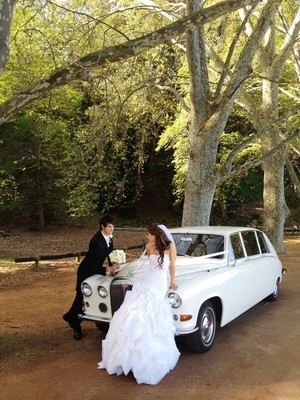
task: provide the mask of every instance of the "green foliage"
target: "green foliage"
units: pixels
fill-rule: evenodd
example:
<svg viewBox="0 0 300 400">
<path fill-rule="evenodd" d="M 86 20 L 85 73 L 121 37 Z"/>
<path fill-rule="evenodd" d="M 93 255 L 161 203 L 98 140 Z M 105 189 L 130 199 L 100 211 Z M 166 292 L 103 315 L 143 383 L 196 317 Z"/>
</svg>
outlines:
<svg viewBox="0 0 300 400">
<path fill-rule="evenodd" d="M 295 209 L 295 208 L 300 207 L 299 202 L 299 198 L 296 196 L 294 188 L 288 183 L 286 183 L 285 188 L 285 197 L 288 207 Z"/>
<path fill-rule="evenodd" d="M 147 159 L 154 154 L 160 132 L 172 117 L 174 109 L 168 92 L 164 93 L 154 87 L 157 83 L 166 84 L 176 71 L 176 61 L 172 49 L 167 46 L 153 51 L 148 54 L 118 65 L 108 66 L 100 71 L 94 71 L 93 78 L 89 83 L 77 83 L 55 91 L 47 98 L 39 102 L 17 117 L 11 128 L 19 134 L 8 133 L 5 137 L 6 147 L 3 152 L 8 159 L 3 173 L 10 174 L 16 181 L 16 190 L 19 194 L 19 201 L 6 202 L 7 207 L 22 215 L 35 216 L 43 207 L 50 219 L 65 211 L 74 218 L 93 214 L 95 209 L 102 211 L 116 209 L 129 213 L 133 212 L 142 194 L 144 166 Z M 140 24 L 136 24 L 137 30 L 132 29 L 134 22 L 144 18 L 143 30 L 158 28 L 164 21 L 156 14 L 149 14 L 147 7 L 135 10 L 128 2 L 128 12 L 119 12 L 120 2 L 110 17 L 112 2 L 101 2 L 101 9 L 97 1 L 87 7 L 86 2 L 77 0 L 73 2 L 65 2 L 63 7 L 49 3 L 35 2 L 31 8 L 23 8 L 23 4 L 18 4 L 12 30 L 11 58 L 0 85 L 0 96 L 3 101 L 32 82 L 58 68 L 72 62 L 84 53 L 96 50 L 100 47 L 122 42 L 126 36 L 140 35 L 139 28 Z M 15 141 L 23 156 L 15 156 L 11 147 Z M 7 177 L 5 185 L 7 196 L 9 182 Z M 122 25 L 122 33 L 117 27 Z"/>
<path fill-rule="evenodd" d="M 233 205 L 235 204 L 238 206 L 244 203 L 249 203 L 255 201 L 261 200 L 263 191 L 263 175 L 259 169 L 253 170 L 249 169 L 245 174 L 240 175 L 234 179 L 228 179 L 225 184 L 222 185 L 217 189 L 215 198 L 218 199 L 219 192 L 223 190 L 226 198 L 229 205 Z"/>
<path fill-rule="evenodd" d="M 79 92 L 70 87 L 60 91 L 61 96 L 56 93 L 52 94 L 51 101 L 47 100 L 37 103 L 35 109 L 28 109 L 22 113 L 12 122 L 2 126 L 2 132 L 3 144 L 0 148 L 3 169 L 2 174 L 9 178 L 4 179 L 2 186 L 5 191 L 5 199 L 1 207 L 2 212 L 13 211 L 15 216 L 39 219 L 41 211 L 47 219 L 52 219 L 65 212 L 61 197 L 65 189 L 59 184 L 59 180 L 63 173 L 60 148 L 68 137 L 71 127 L 78 122 L 78 111 L 81 96 Z"/>
<path fill-rule="evenodd" d="M 185 40 L 179 37 L 175 46 L 161 46 L 137 57 L 98 69 L 91 70 L 88 82 L 77 82 L 53 92 L 46 98 L 19 114 L 12 122 L 1 127 L 3 142 L 0 146 L 1 165 L 0 202 L 1 209 L 4 213 L 37 218 L 42 208 L 50 221 L 65 213 L 75 218 L 91 215 L 96 211 L 119 211 L 125 216 L 135 216 L 143 196 L 152 196 L 154 192 L 159 194 L 158 200 L 153 196 L 153 202 L 169 204 L 176 200 L 177 204 L 182 204 L 189 157 L 189 113 L 183 110 L 170 88 L 177 91 L 188 106 L 189 79 L 186 56 L 182 49 Z M 17 2 L 11 37 L 11 58 L 0 80 L 0 102 L 4 101 L 20 90 L 52 72 L 75 62 L 80 56 L 107 46 L 118 44 L 156 29 L 185 14 L 184 3 L 166 3 L 159 0 L 154 8 L 148 3 L 136 7 L 128 0 L 115 2 L 94 0 L 88 2 L 81 0 L 67 0 L 62 3 L 38 1 L 29 3 Z M 233 211 L 241 203 L 259 200 L 262 195 L 262 171 L 258 168 L 228 179 L 216 190 L 214 210 L 227 218 L 229 206 Z M 219 172 L 232 151 L 253 132 L 246 113 L 236 106 L 220 140 L 216 167 Z M 222 62 L 224 62 L 240 21 L 236 12 L 205 25 L 207 41 Z M 292 57 L 285 67 L 281 78 L 282 92 L 280 96 L 282 113 L 289 110 L 295 100 L 285 92 L 292 89 L 292 96 L 300 97 Z M 255 62 L 254 72 L 244 85 L 256 105 L 261 104 L 261 71 Z M 260 143 L 255 142 L 234 157 L 233 169 L 260 158 Z M 208 59 L 212 100 L 221 69 L 213 57 Z M 236 42 L 227 72 L 229 76 L 246 39 L 244 32 Z M 298 127 L 299 113 L 294 113 L 283 128 L 284 137 Z M 282 8 L 289 23 L 294 16 L 293 9 L 285 1 Z M 277 42 L 281 46 L 283 36 Z M 216 2 L 208 1 L 205 6 Z M 252 14 L 252 21 L 258 17 Z"/>
<path fill-rule="evenodd" d="M 227 180 L 223 184 L 218 186 L 215 193 L 211 221 L 212 224 L 248 225 L 251 223 L 255 226 L 262 225 L 261 212 L 258 212 L 255 207 L 261 207 L 262 203 L 263 189 L 263 175 L 259 169 L 254 170 L 250 169 L 246 173 Z"/>
<path fill-rule="evenodd" d="M 245 221 L 242 220 L 241 206 L 248 204 L 261 203 L 263 194 L 263 171 L 259 166 L 254 169 L 250 168 L 246 172 L 234 174 L 226 177 L 226 180 L 218 186 L 215 192 L 214 199 L 212 218 L 217 220 L 228 221 L 230 218 L 231 224 L 235 220 L 242 224 L 244 223 L 249 224 L 249 220 L 255 220 L 260 218 L 253 212 L 247 212 L 245 216 Z M 252 133 L 252 127 L 243 111 L 237 108 L 235 113 L 229 118 L 225 129 L 220 139 L 218 152 L 217 167 L 221 168 L 235 148 L 248 138 L 250 133 Z M 240 166 L 244 166 L 252 162 L 260 159 L 261 155 L 260 144 L 259 140 L 257 140 L 237 153 L 232 162 L 232 170 L 238 171 Z"/>
<path fill-rule="evenodd" d="M 188 164 L 189 150 L 189 146 L 187 129 L 188 119 L 189 117 L 185 111 L 181 110 L 173 123 L 167 127 L 160 137 L 157 149 L 159 150 L 164 148 L 173 150 L 173 161 L 175 174 L 173 180 L 173 190 L 175 198 L 175 203 L 178 204 L 183 201 L 184 191 L 184 184 L 187 172 Z"/>
<path fill-rule="evenodd" d="M 92 86 L 86 90 L 87 103 L 92 105 L 86 109 L 85 125 L 72 135 L 74 143 L 72 157 L 76 161 L 77 171 L 69 169 L 68 173 L 64 175 L 64 186 L 69 188 L 67 203 L 72 215 L 77 217 L 84 210 L 78 203 L 83 202 L 91 204 L 90 213 L 95 206 L 98 211 L 118 210 L 123 215 L 134 215 L 144 189 L 144 167 L 150 159 L 158 168 L 160 162 L 155 150 L 160 133 L 172 119 L 176 105 L 172 104 L 172 97 L 168 91 L 163 92 L 156 88 L 156 79 L 161 84 L 163 79 L 170 80 L 170 71 L 176 69 L 175 57 L 165 58 L 166 54 L 170 54 L 168 47 L 149 52 L 148 60 L 143 57 L 138 57 L 132 61 L 123 63 L 120 70 L 107 70 L 105 79 L 94 81 Z M 165 174 L 160 168 L 159 177 L 165 176 L 168 183 L 169 159 L 168 155 L 164 160 Z M 79 195 L 78 186 L 82 187 L 81 192 L 92 193 L 88 198 L 83 197 L 81 202 Z M 78 145 L 80 150 L 78 154 Z"/>
<path fill-rule="evenodd" d="M 16 183 L 14 177 L 8 174 L 2 169 L 0 171 L 0 205 L 2 209 L 8 209 L 10 208 L 6 206 L 12 201 L 17 200 L 18 195 Z"/>
</svg>

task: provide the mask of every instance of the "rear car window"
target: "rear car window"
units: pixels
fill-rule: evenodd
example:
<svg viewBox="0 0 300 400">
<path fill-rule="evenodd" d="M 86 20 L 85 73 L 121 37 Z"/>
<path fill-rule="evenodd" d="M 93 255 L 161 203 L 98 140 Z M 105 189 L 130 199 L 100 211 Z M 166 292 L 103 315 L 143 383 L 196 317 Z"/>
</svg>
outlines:
<svg viewBox="0 0 300 400">
<path fill-rule="evenodd" d="M 241 233 L 246 251 L 247 252 L 247 256 L 250 256 L 260 254 L 260 248 L 259 248 L 255 233 L 255 231 L 246 231 Z"/>
<path fill-rule="evenodd" d="M 262 232 L 258 231 L 257 230 L 257 235 L 260 247 L 262 253 L 270 253 L 270 251 L 267 244 L 264 236 Z"/>
</svg>

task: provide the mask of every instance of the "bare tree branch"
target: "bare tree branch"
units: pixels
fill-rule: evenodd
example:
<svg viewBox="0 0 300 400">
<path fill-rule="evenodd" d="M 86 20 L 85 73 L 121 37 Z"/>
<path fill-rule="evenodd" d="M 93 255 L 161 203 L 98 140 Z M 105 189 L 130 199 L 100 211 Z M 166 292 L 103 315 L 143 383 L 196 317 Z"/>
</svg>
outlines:
<svg viewBox="0 0 300 400">
<path fill-rule="evenodd" d="M 251 34 L 236 64 L 235 69 L 233 73 L 232 78 L 222 98 L 221 103 L 226 102 L 234 96 L 234 94 L 238 89 L 242 82 L 249 76 L 252 71 L 251 63 L 250 60 L 252 60 L 259 47 L 266 30 L 272 20 L 274 14 L 276 10 L 277 5 L 281 0 L 268 1 L 261 14 L 258 20 L 257 24 L 255 28 Z"/>
<path fill-rule="evenodd" d="M 173 93 L 175 97 L 176 97 L 178 101 L 181 105 L 184 110 L 188 113 L 190 113 L 190 109 L 188 105 L 186 103 L 183 98 L 180 94 L 174 87 L 168 86 L 164 86 L 156 84 L 155 86 L 159 89 L 162 90 L 167 90 Z"/>
<path fill-rule="evenodd" d="M 231 168 L 226 171 L 226 174 L 221 174 L 220 173 L 218 182 L 220 183 L 225 181 L 228 177 L 229 176 L 234 175 L 238 175 L 250 169 L 251 168 L 253 168 L 262 164 L 264 160 L 272 157 L 279 151 L 285 148 L 293 142 L 296 138 L 300 136 L 300 130 L 297 130 L 287 138 L 286 139 L 282 141 L 262 158 L 249 163 L 235 169 L 231 169 Z M 262 135 L 258 135 L 255 135 L 256 138 Z M 254 139 L 254 136 L 251 138 Z M 241 146 L 242 150 L 243 146 Z"/>
<path fill-rule="evenodd" d="M 89 81 L 91 79 L 90 70 L 100 67 L 108 63 L 114 63 L 140 54 L 159 45 L 171 43 L 174 38 L 184 33 L 189 29 L 200 24 L 205 24 L 214 20 L 230 12 L 235 11 L 248 4 L 256 4 L 260 0 L 227 0 L 210 7 L 203 9 L 164 27 L 156 31 L 135 39 L 130 40 L 122 44 L 105 48 L 93 53 L 88 54 L 80 59 L 75 63 L 65 68 L 55 71 L 50 77 L 43 79 L 15 96 L 0 106 L 0 125 L 21 110 L 39 99 L 46 97 L 48 93 L 57 88 L 66 85 L 75 80 L 85 80 Z"/>
<path fill-rule="evenodd" d="M 225 81 L 230 73 L 230 65 L 234 51 L 234 50 L 241 35 L 245 29 L 245 27 L 253 11 L 254 6 L 251 7 L 250 6 L 245 17 L 242 21 L 242 23 L 239 28 L 232 41 L 225 61 L 222 69 L 221 76 L 219 80 L 215 94 L 215 98 L 218 99 L 221 94 L 222 89 Z"/>
<path fill-rule="evenodd" d="M 253 143 L 257 139 L 258 139 L 270 129 L 270 126 L 266 126 L 264 129 L 257 133 L 250 136 L 244 141 L 242 142 L 231 151 L 223 165 L 220 168 L 218 173 L 220 181 L 224 181 L 222 177 L 232 173 L 232 166 L 234 158 L 244 149 Z M 300 108 L 300 103 L 285 113 L 281 115 L 280 119 L 277 120 L 277 125 L 281 125 L 286 122 L 289 116 L 296 113 Z M 292 134 L 284 139 L 279 145 L 280 147 L 282 142 L 284 143 L 283 147 L 285 147 L 289 144 L 299 135 L 299 130 L 297 134 Z M 260 165 L 262 162 L 262 160 L 257 161 L 259 162 L 255 161 L 256 165 Z M 251 166 L 246 168 L 247 171 Z M 233 174 L 237 174 L 237 172 L 233 172 Z M 276 149 L 279 147 L 277 145 Z"/>
<path fill-rule="evenodd" d="M 274 64 L 276 68 L 276 70 L 281 71 L 286 60 L 288 55 L 292 49 L 297 39 L 300 29 L 300 7 L 299 7 L 296 14 L 292 24 L 289 30 L 286 35 L 285 39 L 277 56 Z"/>
<path fill-rule="evenodd" d="M 286 154 L 285 159 L 285 164 L 292 184 L 293 185 L 296 196 L 300 199 L 300 181 L 298 177 L 290 160 Z"/>
</svg>

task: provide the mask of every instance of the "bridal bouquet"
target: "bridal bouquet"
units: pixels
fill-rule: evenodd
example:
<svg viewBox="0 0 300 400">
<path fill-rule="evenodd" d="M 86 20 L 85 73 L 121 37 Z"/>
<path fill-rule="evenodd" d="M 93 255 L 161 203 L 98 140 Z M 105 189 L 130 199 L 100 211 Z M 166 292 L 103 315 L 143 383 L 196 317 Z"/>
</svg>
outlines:
<svg viewBox="0 0 300 400">
<path fill-rule="evenodd" d="M 115 250 L 114 250 L 110 253 L 109 254 L 109 258 L 112 263 L 118 263 L 122 264 L 126 263 L 126 254 L 123 250 L 117 249 Z"/>
</svg>

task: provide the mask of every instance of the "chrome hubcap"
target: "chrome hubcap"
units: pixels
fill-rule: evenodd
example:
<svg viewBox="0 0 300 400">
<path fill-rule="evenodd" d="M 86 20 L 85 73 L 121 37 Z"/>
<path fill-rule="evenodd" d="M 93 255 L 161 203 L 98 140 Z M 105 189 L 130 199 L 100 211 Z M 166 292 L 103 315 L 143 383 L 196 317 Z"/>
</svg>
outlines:
<svg viewBox="0 0 300 400">
<path fill-rule="evenodd" d="M 214 329 L 214 315 L 211 309 L 207 308 L 205 311 L 202 318 L 201 329 L 201 334 L 203 342 L 207 344 L 208 343 L 209 343 L 213 335 Z"/>
</svg>

